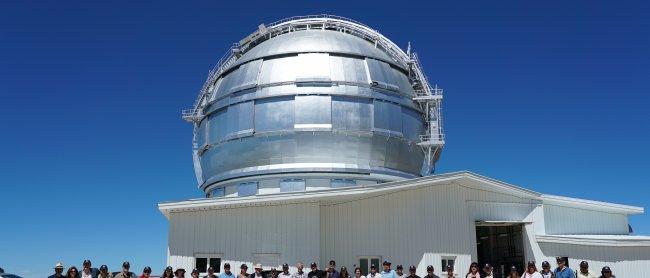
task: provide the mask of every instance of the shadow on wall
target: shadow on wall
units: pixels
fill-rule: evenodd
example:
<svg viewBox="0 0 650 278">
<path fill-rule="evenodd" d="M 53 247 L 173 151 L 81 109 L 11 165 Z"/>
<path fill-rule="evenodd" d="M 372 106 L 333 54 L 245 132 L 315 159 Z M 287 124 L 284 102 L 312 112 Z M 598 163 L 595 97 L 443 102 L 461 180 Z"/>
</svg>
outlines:
<svg viewBox="0 0 650 278">
<path fill-rule="evenodd" d="M 650 247 L 623 247 L 615 248 L 607 246 L 587 246 L 563 244 L 551 243 L 540 243 L 540 247 L 543 253 L 548 256 L 568 256 L 571 258 L 577 258 L 590 261 L 615 262 L 619 261 L 650 260 Z"/>
</svg>

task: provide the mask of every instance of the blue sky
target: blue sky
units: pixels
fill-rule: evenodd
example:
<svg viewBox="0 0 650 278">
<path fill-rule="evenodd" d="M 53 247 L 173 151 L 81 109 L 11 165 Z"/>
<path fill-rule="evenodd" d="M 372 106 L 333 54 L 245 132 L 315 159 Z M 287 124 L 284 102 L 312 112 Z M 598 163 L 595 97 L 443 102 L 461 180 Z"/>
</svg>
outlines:
<svg viewBox="0 0 650 278">
<path fill-rule="evenodd" d="M 0 176 L 0 268 L 29 277 L 44 277 L 57 261 L 79 266 L 85 257 L 116 270 L 125 259 L 138 271 L 148 264 L 160 273 L 166 262 L 167 222 L 155 207 L 159 201 L 201 197 L 193 173 L 191 157 L 191 126 L 180 119 L 180 110 L 190 107 L 207 73 L 229 45 L 253 31 L 258 24 L 296 15 L 330 13 L 355 19 L 375 27 L 404 48 L 410 40 L 430 78 L 445 89 L 444 117 L 448 143 L 438 166 L 439 172 L 469 170 L 545 193 L 650 207 L 650 146 L 650 79 L 650 7 L 647 1 L 451 1 L 399 2 L 314 1 L 290 2 L 270 1 L 103 1 L 15 1 L 0 4 Z M 634 216 L 630 221 L 637 234 L 650 234 L 650 215 Z"/>
</svg>

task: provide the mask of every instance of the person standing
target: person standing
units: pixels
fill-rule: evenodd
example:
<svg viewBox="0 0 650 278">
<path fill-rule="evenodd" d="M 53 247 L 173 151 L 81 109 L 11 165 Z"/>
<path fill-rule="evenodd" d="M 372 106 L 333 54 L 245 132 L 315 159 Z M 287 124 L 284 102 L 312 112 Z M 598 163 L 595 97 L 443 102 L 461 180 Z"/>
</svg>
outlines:
<svg viewBox="0 0 650 278">
<path fill-rule="evenodd" d="M 87 260 L 84 260 L 82 264 L 83 268 L 81 273 L 81 277 L 84 278 L 97 278 L 99 271 L 97 268 L 92 268 L 92 264 L 90 260 L 86 259 Z"/>
<path fill-rule="evenodd" d="M 446 272 L 447 278 L 451 278 L 455 277 L 454 270 L 453 266 L 449 265 L 447 265 L 446 268 Z M 470 274 L 468 272 L 468 274 L 466 276 Z"/>
<path fill-rule="evenodd" d="M 184 276 L 186 272 L 184 268 L 177 268 L 174 272 L 174 277 L 177 278 L 184 278 Z"/>
<path fill-rule="evenodd" d="M 566 266 L 566 263 L 565 258 L 561 257 L 557 257 L 556 260 L 558 266 L 554 272 L 555 272 L 555 277 L 558 278 L 576 278 L 575 276 L 575 272 L 570 268 Z"/>
<path fill-rule="evenodd" d="M 466 278 L 480 278 L 479 266 L 477 262 L 472 262 L 470 266 L 467 275 L 466 273 Z M 452 270 L 453 272 L 453 268 L 452 266 Z M 452 277 L 454 276 L 450 276 L 450 278 Z"/>
<path fill-rule="evenodd" d="M 151 274 L 152 271 L 150 267 L 148 266 L 146 266 L 143 270 L 142 274 L 141 274 L 140 278 L 149 278 Z"/>
<path fill-rule="evenodd" d="M 595 276 L 590 270 L 589 272 L 589 265 L 587 261 L 582 261 L 579 266 L 580 270 L 578 271 L 576 271 L 576 278 L 596 278 L 596 274 Z"/>
<path fill-rule="evenodd" d="M 285 262 L 282 266 L 282 273 L 278 276 L 281 278 L 291 278 L 291 274 L 289 272 L 289 265 L 286 263 Z"/>
<path fill-rule="evenodd" d="M 316 262 L 312 262 L 310 265 L 311 270 L 308 274 L 308 278 L 326 278 L 324 277 L 328 274 L 325 271 L 321 270 L 319 270 Z"/>
<path fill-rule="evenodd" d="M 298 262 L 296 266 L 297 270 L 297 272 L 292 275 L 291 278 L 308 278 L 308 274 L 305 272 L 304 271 L 304 265 L 302 262 Z"/>
<path fill-rule="evenodd" d="M 370 271 L 369 274 L 365 277 L 368 278 L 380 278 L 381 276 L 377 271 L 377 267 L 373 264 L 372 263 L 370 267 Z"/>
<path fill-rule="evenodd" d="M 171 266 L 167 266 L 169 267 L 166 267 L 162 274 L 161 278 L 172 278 L 174 277 L 173 270 Z"/>
<path fill-rule="evenodd" d="M 511 265 L 510 271 L 507 277 L 510 278 L 517 278 L 521 277 L 519 276 L 517 268 L 513 265 L 512 267 Z"/>
<path fill-rule="evenodd" d="M 327 278 L 340 278 L 340 274 L 336 269 L 336 263 L 334 260 L 330 260 L 328 269 Z"/>
<path fill-rule="evenodd" d="M 237 277 L 238 278 L 249 278 L 249 273 L 248 275 L 247 270 L 248 268 L 246 264 L 242 264 L 240 267 L 240 272 Z"/>
<path fill-rule="evenodd" d="M 200 274 L 198 269 L 194 268 L 191 273 L 191 277 L 194 278 L 199 278 L 199 274 Z"/>
<path fill-rule="evenodd" d="M 423 278 L 441 278 L 439 277 L 438 276 L 434 274 L 434 267 L 432 265 L 428 265 L 427 268 L 427 275 Z"/>
<path fill-rule="evenodd" d="M 254 267 L 254 273 L 250 275 L 250 278 L 263 278 L 262 272 L 262 268 L 261 264 L 255 264 Z"/>
<path fill-rule="evenodd" d="M 396 278 L 406 278 L 406 274 L 403 273 L 403 266 L 400 264 L 396 266 Z"/>
<path fill-rule="evenodd" d="M 600 278 L 615 278 L 615 276 L 613 275 L 611 270 L 610 267 L 606 266 L 604 266 L 601 271 L 601 274 Z"/>
<path fill-rule="evenodd" d="M 381 273 L 381 277 L 384 278 L 396 278 L 396 274 L 394 270 L 391 269 L 391 263 L 387 260 L 382 263 L 382 265 L 383 269 Z"/>
<path fill-rule="evenodd" d="M 343 278 L 351 278 L 347 269 L 345 266 L 342 266 L 340 272 L 340 277 Z"/>
<path fill-rule="evenodd" d="M 80 278 L 80 275 L 78 269 L 74 266 L 70 266 L 72 267 L 68 268 L 66 275 L 67 278 Z"/>
<path fill-rule="evenodd" d="M 360 268 L 358 267 L 356 267 L 354 271 L 354 278 L 366 278 L 366 276 L 363 276 Z"/>
<path fill-rule="evenodd" d="M 234 272 L 233 274 L 231 271 L 231 266 L 230 264 L 226 262 L 223 266 L 224 271 L 219 275 L 219 278 L 235 278 Z"/>
<path fill-rule="evenodd" d="M 114 278 L 136 278 L 136 275 L 132 272 L 128 271 L 130 270 L 130 264 L 128 261 L 124 261 L 122 265 L 122 270 L 120 273 L 116 274 Z"/>
<path fill-rule="evenodd" d="M 52 275 L 47 278 L 65 278 L 65 276 L 63 274 L 64 267 L 62 263 L 60 263 L 60 262 L 56 264 L 54 268 L 55 273 Z M 2 273 L 1 271 L 0 273 Z"/>
<path fill-rule="evenodd" d="M 484 276 L 482 277 L 487 278 L 493 278 L 493 270 L 492 266 L 488 263 L 486 263 L 483 268 Z"/>
<path fill-rule="evenodd" d="M 410 265 L 412 266 L 409 266 L 409 276 L 408 274 L 407 278 L 422 278 L 420 277 L 416 274 L 416 267 L 414 265 Z"/>
<path fill-rule="evenodd" d="M 548 261 L 544 261 L 543 263 L 542 261 L 542 269 L 540 272 L 541 276 L 544 278 L 555 278 L 555 273 L 550 269 L 551 267 L 549 262 Z"/>
<path fill-rule="evenodd" d="M 279 274 L 276 267 L 271 267 L 270 274 L 271 274 L 271 278 L 278 278 L 278 274 Z"/>
<path fill-rule="evenodd" d="M 537 270 L 536 265 L 534 261 L 529 261 L 527 264 L 527 269 L 521 277 L 524 278 L 543 278 L 539 272 Z"/>
<path fill-rule="evenodd" d="M 207 275 L 203 278 L 217 278 L 217 277 L 214 273 L 214 269 L 211 265 L 207 270 Z"/>
<path fill-rule="evenodd" d="M 112 274 L 108 271 L 108 269 L 107 265 L 101 265 L 99 269 L 99 273 L 98 278 L 112 278 Z"/>
</svg>

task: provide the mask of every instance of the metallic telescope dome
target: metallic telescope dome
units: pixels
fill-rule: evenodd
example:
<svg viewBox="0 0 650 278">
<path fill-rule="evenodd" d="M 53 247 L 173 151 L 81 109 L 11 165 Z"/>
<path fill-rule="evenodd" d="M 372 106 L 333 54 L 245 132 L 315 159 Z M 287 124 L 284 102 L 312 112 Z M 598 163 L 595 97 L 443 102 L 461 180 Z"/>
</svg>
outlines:
<svg viewBox="0 0 650 278">
<path fill-rule="evenodd" d="M 405 52 L 381 34 L 367 26 L 349 19 L 328 15 L 292 17 L 269 24 L 263 24 L 254 32 L 235 44 L 218 62 L 207 78 L 192 109 L 183 111 L 183 118 L 194 124 L 193 154 L 195 169 L 199 186 L 209 197 L 242 196 L 280 192 L 312 190 L 386 182 L 432 174 L 444 144 L 441 114 L 442 90 L 429 85 L 415 53 Z"/>
</svg>

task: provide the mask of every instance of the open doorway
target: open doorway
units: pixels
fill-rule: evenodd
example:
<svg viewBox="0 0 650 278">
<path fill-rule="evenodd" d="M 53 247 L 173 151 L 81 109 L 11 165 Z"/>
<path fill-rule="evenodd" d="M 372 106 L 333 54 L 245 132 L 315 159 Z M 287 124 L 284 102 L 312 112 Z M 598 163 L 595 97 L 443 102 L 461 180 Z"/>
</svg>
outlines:
<svg viewBox="0 0 650 278">
<path fill-rule="evenodd" d="M 482 266 L 488 263 L 494 268 L 494 278 L 502 278 L 506 277 L 510 270 L 511 266 L 515 266 L 521 276 L 524 269 L 524 244 L 522 232 L 523 228 L 523 224 L 482 224 L 477 221 L 476 230 L 478 263 Z"/>
</svg>

